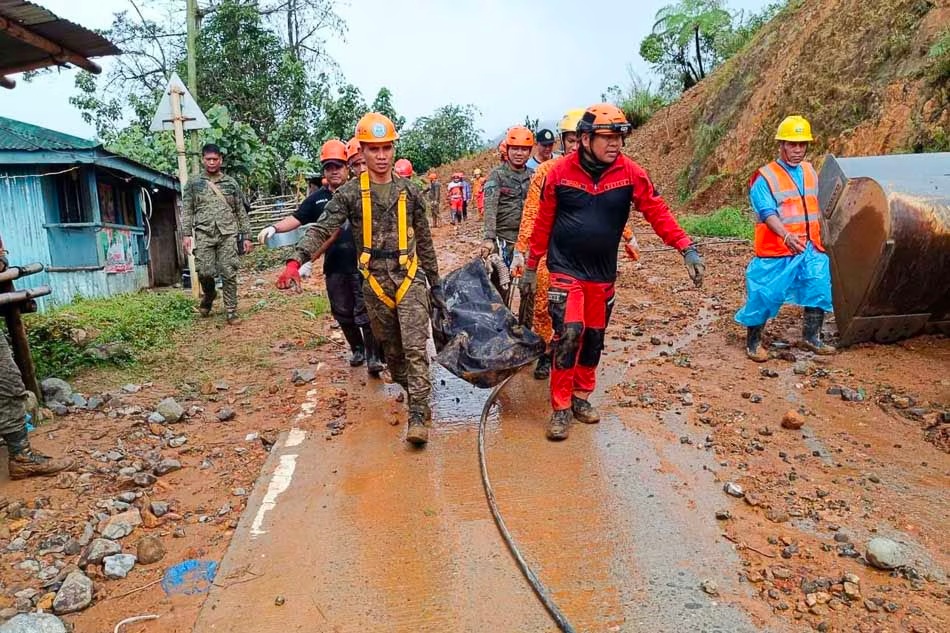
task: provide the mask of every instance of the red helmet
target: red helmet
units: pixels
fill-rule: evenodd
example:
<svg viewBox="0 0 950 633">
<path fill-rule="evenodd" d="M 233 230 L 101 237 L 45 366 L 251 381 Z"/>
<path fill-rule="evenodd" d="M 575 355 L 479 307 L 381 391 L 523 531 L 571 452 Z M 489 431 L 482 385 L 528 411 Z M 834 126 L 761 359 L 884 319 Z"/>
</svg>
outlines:
<svg viewBox="0 0 950 633">
<path fill-rule="evenodd" d="M 405 158 L 401 158 L 396 161 L 394 165 L 394 170 L 399 177 L 410 178 L 413 174 L 413 167 L 411 161 Z"/>
</svg>

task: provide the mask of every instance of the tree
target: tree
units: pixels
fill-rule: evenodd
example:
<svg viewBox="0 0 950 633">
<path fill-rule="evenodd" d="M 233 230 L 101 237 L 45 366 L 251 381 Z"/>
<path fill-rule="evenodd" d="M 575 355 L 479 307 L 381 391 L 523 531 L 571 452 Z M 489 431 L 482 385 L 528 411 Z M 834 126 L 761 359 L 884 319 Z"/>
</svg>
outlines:
<svg viewBox="0 0 950 633">
<path fill-rule="evenodd" d="M 308 65 L 333 65 L 333 61 L 327 56 L 325 35 L 329 33 L 341 36 L 346 32 L 346 25 L 343 19 L 337 14 L 334 0 L 257 0 L 258 11 L 270 23 L 274 30 L 281 33 L 283 42 L 292 56 Z"/>
<path fill-rule="evenodd" d="M 532 119 L 529 115 L 525 115 L 524 126 L 536 133 L 540 126 L 540 119 L 536 118 Z"/>
<path fill-rule="evenodd" d="M 392 120 L 397 130 L 401 130 L 405 123 L 405 118 L 398 115 L 395 110 L 392 104 L 392 94 L 388 88 L 382 87 L 379 91 L 370 108 L 371 111 L 380 113 L 385 115 Z"/>
<path fill-rule="evenodd" d="M 678 82 L 684 91 L 704 78 L 722 60 L 715 42 L 732 31 L 732 16 L 724 9 L 722 0 L 680 0 L 677 4 L 663 7 L 656 14 L 652 32 L 641 42 L 640 55 L 647 61 L 653 64 L 656 71 L 664 77 L 664 85 L 673 90 Z"/>
<path fill-rule="evenodd" d="M 452 104 L 438 108 L 433 114 L 416 119 L 410 127 L 402 133 L 397 150 L 398 154 L 409 159 L 413 163 L 416 173 L 424 173 L 430 169 L 478 151 L 482 145 L 481 138 L 482 131 L 476 127 L 475 119 L 480 112 L 472 105 L 460 105 Z"/>
<path fill-rule="evenodd" d="M 319 132 L 317 136 L 324 140 L 336 138 L 346 141 L 354 136 L 356 124 L 361 117 L 369 111 L 361 92 L 356 86 L 348 83 L 337 88 L 337 97 L 328 99 L 324 109 L 324 115 L 319 124 Z"/>
</svg>

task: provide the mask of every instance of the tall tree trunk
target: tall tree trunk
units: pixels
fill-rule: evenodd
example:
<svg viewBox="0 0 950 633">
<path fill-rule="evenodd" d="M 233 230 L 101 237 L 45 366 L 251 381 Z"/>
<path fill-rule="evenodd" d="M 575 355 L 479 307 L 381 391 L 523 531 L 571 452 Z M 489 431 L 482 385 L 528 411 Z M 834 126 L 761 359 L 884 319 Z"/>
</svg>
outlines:
<svg viewBox="0 0 950 633">
<path fill-rule="evenodd" d="M 699 75 L 698 79 L 701 79 L 705 77 L 705 73 L 703 65 L 700 42 L 700 35 L 699 33 L 700 29 L 698 25 L 694 26 L 695 47 L 699 70 Z"/>
</svg>

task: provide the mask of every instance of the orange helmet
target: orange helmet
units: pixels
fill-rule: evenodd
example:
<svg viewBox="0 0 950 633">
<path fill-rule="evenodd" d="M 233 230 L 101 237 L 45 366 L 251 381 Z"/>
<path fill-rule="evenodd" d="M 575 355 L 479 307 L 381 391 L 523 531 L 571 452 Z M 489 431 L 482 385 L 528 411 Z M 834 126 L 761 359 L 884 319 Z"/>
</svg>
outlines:
<svg viewBox="0 0 950 633">
<path fill-rule="evenodd" d="M 436 172 L 431 170 L 428 174 L 428 179 L 429 181 L 433 181 L 437 180 L 438 176 Z"/>
<path fill-rule="evenodd" d="M 507 162 L 507 151 L 508 147 L 506 142 L 502 141 L 498 146 L 498 148 L 502 162 Z"/>
<path fill-rule="evenodd" d="M 507 147 L 532 147 L 535 143 L 534 136 L 529 128 L 522 126 L 515 126 L 508 130 L 505 142 Z"/>
<path fill-rule="evenodd" d="M 323 163 L 329 161 L 339 161 L 345 163 L 348 157 L 347 148 L 343 142 L 337 139 L 332 139 L 323 144 L 320 153 L 320 162 Z"/>
<path fill-rule="evenodd" d="M 346 147 L 346 160 L 348 161 L 357 155 L 361 153 L 361 148 L 358 140 L 354 137 L 347 142 Z"/>
<path fill-rule="evenodd" d="M 383 143 L 398 141 L 399 136 L 392 121 L 384 115 L 379 113 L 371 112 L 362 117 L 357 124 L 356 129 L 355 138 L 362 143 Z"/>
<path fill-rule="evenodd" d="M 402 158 L 395 161 L 394 170 L 399 177 L 410 178 L 413 174 L 413 167 L 411 161 L 405 158 Z"/>
<path fill-rule="evenodd" d="M 625 136 L 631 132 L 632 126 L 627 120 L 624 114 L 617 106 L 607 103 L 601 103 L 588 107 L 577 125 L 577 133 L 609 134 L 620 134 Z"/>
</svg>

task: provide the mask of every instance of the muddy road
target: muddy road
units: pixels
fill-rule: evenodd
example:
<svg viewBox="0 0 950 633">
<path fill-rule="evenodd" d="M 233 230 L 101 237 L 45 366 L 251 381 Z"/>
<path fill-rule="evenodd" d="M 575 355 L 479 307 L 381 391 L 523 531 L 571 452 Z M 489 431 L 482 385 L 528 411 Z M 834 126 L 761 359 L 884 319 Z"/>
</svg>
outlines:
<svg viewBox="0 0 950 633">
<path fill-rule="evenodd" d="M 578 631 L 950 631 L 950 596 L 947 586 L 950 464 L 947 413 L 950 408 L 950 340 L 926 336 L 892 346 L 863 345 L 822 360 L 781 343 L 797 339 L 797 311 L 785 310 L 769 329 L 777 356 L 762 366 L 746 362 L 732 314 L 740 303 L 747 246 L 726 245 L 703 249 L 710 269 L 704 290 L 693 290 L 677 253 L 652 253 L 640 264 L 624 262 L 596 400 L 605 415 L 599 426 L 576 425 L 569 440 L 555 445 L 545 440 L 546 386 L 524 371 L 503 391 L 488 420 L 488 466 L 500 508 L 523 553 Z M 119 493 L 115 475 L 92 456 L 118 446 L 128 453 L 180 459 L 183 469 L 162 477 L 132 504 L 167 501 L 170 514 L 150 518 L 122 543 L 128 551 L 143 534 L 159 535 L 169 551 L 159 564 L 136 567 L 124 580 L 107 580 L 90 564 L 97 599 L 89 609 L 63 617 L 80 633 L 110 630 L 121 618 L 153 612 L 160 619 L 126 626 L 125 633 L 319 631 L 555 631 L 555 627 L 518 571 L 495 528 L 481 488 L 476 449 L 477 420 L 488 391 L 476 389 L 435 368 L 434 429 L 428 448 L 416 451 L 403 442 L 405 415 L 397 390 L 344 365 L 345 352 L 328 314 L 315 317 L 309 297 L 287 297 L 270 289 L 274 271 L 244 275 L 242 305 L 252 307 L 239 329 L 200 321 L 175 350 L 160 355 L 131 374 L 87 374 L 77 385 L 83 392 L 104 392 L 133 380 L 148 386 L 122 398 L 124 406 L 150 407 L 167 394 L 198 410 L 172 430 L 188 442 L 177 448 L 135 416 L 76 413 L 60 419 L 37 443 L 64 446 L 91 466 L 92 477 L 46 482 L 3 482 L 4 497 L 47 510 L 42 519 L 6 518 L 4 540 L 31 529 L 27 551 L 4 553 L 3 599 L 35 583 L 19 563 L 42 556 L 31 546 L 49 532 L 79 533 L 100 502 Z M 191 557 L 221 562 L 209 594 L 169 597 L 155 582 L 169 565 Z M 443 268 L 450 271 L 478 246 L 474 221 L 456 238 L 450 226 L 435 230 Z M 876 570 L 864 560 L 866 542 L 879 535 L 899 544 L 902 565 L 895 571 Z M 805 427 L 794 432 L 779 425 L 788 409 L 803 412 Z M 299 386 L 289 381 L 293 369 L 311 369 L 316 380 Z M 215 413 L 225 405 L 237 411 L 234 420 L 219 423 Z M 727 482 L 743 488 L 738 498 L 723 492 Z M 318 293 L 323 280 L 315 279 L 307 287 Z"/>
</svg>

